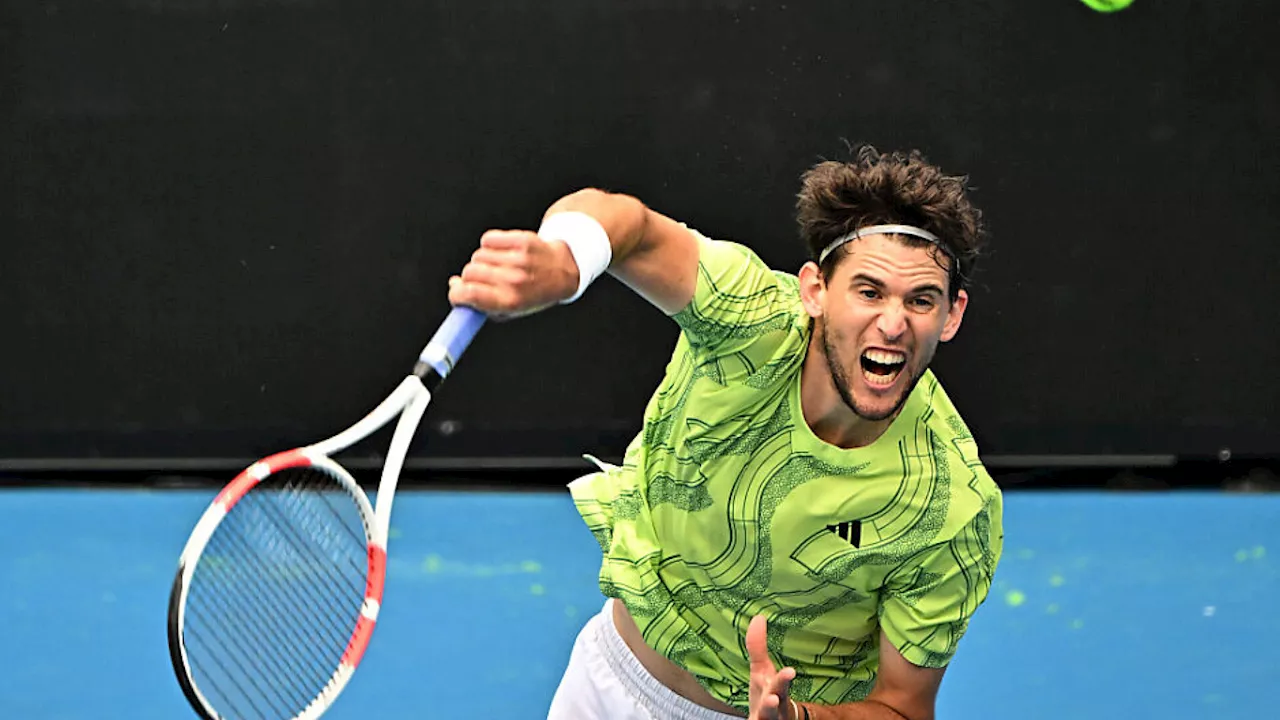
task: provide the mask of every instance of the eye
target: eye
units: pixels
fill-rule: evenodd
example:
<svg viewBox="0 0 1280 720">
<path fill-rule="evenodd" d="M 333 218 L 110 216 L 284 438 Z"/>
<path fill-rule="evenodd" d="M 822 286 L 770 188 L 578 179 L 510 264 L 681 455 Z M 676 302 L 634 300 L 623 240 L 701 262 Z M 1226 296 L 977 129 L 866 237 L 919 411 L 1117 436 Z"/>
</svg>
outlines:
<svg viewBox="0 0 1280 720">
<path fill-rule="evenodd" d="M 912 307 L 922 310 L 931 310 L 936 304 L 933 298 L 926 296 L 920 296 L 915 298 L 911 299 L 910 303 Z"/>
<path fill-rule="evenodd" d="M 879 293 L 875 289 L 867 288 L 862 289 L 858 290 L 858 294 L 862 297 L 869 300 L 873 300 L 879 298 Z"/>
</svg>

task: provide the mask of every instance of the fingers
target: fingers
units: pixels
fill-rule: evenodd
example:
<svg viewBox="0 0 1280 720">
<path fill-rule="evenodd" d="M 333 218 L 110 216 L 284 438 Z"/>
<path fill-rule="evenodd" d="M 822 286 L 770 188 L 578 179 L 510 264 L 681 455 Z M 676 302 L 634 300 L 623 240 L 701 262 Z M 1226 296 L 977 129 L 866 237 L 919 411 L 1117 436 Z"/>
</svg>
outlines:
<svg viewBox="0 0 1280 720">
<path fill-rule="evenodd" d="M 529 273 L 525 269 L 501 265 L 472 261 L 465 266 L 460 276 L 463 282 L 469 284 L 491 285 L 495 286 L 510 285 L 518 286 L 527 281 Z"/>
<path fill-rule="evenodd" d="M 490 230 L 481 237 L 481 244 L 459 274 L 450 278 L 448 298 L 451 304 L 469 306 L 498 317 L 526 312 L 543 304 L 538 297 L 540 289 L 531 287 L 537 273 L 531 253 L 531 245 L 541 241 L 536 234 L 526 231 Z"/>
<path fill-rule="evenodd" d="M 541 240 L 534 232 L 521 230 L 488 230 L 481 237 L 481 247 L 499 251 L 508 250 L 524 250 L 533 240 Z"/>
<path fill-rule="evenodd" d="M 756 615 L 750 622 L 745 638 L 751 672 L 767 672 L 772 674 L 775 668 L 768 655 L 767 640 L 767 621 L 764 615 Z"/>
<path fill-rule="evenodd" d="M 792 717 L 792 706 L 789 693 L 765 693 L 761 695 L 758 703 L 754 705 L 755 711 L 754 717 L 758 717 L 762 720 L 800 720 Z"/>
<path fill-rule="evenodd" d="M 580 280 L 579 271 L 568 248 L 561 243 L 548 243 L 532 232 L 524 230 L 489 230 L 482 235 L 480 245 L 473 253 L 470 260 L 449 283 L 449 300 L 454 305 L 467 305 L 495 317 L 517 317 L 551 307 L 572 296 Z"/>
<path fill-rule="evenodd" d="M 776 699 L 776 706 L 780 707 L 789 701 L 789 691 L 791 682 L 795 679 L 796 673 L 793 668 L 785 667 L 766 683 L 764 698 L 772 698 Z"/>
<path fill-rule="evenodd" d="M 521 248 L 503 248 L 481 247 L 473 252 L 470 261 L 472 263 L 490 265 L 502 267 L 523 267 L 528 265 L 528 252 Z"/>
<path fill-rule="evenodd" d="M 781 702 L 779 697 L 775 695 L 763 695 L 758 704 L 756 716 L 763 720 L 781 720 Z"/>
<path fill-rule="evenodd" d="M 793 667 L 784 667 L 777 671 L 768 653 L 767 620 L 764 615 L 756 615 L 750 622 L 745 639 L 749 659 L 753 696 L 758 699 L 752 703 L 757 712 L 756 717 L 766 720 L 789 718 L 789 700 L 790 686 L 797 674 Z"/>
<path fill-rule="evenodd" d="M 752 718 L 758 718 L 762 720 L 800 720 L 797 718 L 793 718 L 791 713 L 792 707 L 790 699 L 788 695 L 771 693 L 762 695 L 754 707 Z"/>
<path fill-rule="evenodd" d="M 466 282 L 460 276 L 452 276 L 449 281 L 448 299 L 451 305 L 472 307 L 494 316 L 514 313 L 522 309 L 518 297 L 511 287 Z"/>
</svg>

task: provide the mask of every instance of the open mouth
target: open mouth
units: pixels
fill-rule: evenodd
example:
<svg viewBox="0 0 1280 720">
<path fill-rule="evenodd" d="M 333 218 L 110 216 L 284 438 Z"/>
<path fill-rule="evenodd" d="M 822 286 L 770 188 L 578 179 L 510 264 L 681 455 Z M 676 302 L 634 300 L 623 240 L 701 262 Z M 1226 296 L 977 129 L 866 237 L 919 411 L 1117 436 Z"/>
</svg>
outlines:
<svg viewBox="0 0 1280 720">
<path fill-rule="evenodd" d="M 894 383 L 905 367 L 906 355 L 901 352 L 877 349 L 868 349 L 861 355 L 860 361 L 864 379 L 870 385 L 880 387 L 888 387 Z"/>
</svg>

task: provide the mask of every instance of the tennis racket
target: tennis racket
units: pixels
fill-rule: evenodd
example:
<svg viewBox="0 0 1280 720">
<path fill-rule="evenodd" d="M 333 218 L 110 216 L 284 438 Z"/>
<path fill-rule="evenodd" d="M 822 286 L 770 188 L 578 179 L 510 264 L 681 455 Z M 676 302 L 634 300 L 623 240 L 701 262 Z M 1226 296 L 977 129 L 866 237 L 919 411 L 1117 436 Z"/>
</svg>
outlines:
<svg viewBox="0 0 1280 720">
<path fill-rule="evenodd" d="M 470 308 L 455 307 L 425 347 L 411 374 L 373 411 L 346 430 L 319 443 L 266 457 L 247 468 L 222 489 L 196 524 L 181 555 L 169 602 L 168 637 L 172 663 L 183 692 L 199 716 L 211 720 L 276 720 L 317 718 L 331 707 L 352 676 L 370 642 L 382 600 L 386 568 L 386 549 L 393 496 L 408 448 L 433 392 L 448 375 L 487 318 Z M 381 474 L 375 509 L 350 474 L 331 457 L 373 433 L 399 416 Z"/>
</svg>

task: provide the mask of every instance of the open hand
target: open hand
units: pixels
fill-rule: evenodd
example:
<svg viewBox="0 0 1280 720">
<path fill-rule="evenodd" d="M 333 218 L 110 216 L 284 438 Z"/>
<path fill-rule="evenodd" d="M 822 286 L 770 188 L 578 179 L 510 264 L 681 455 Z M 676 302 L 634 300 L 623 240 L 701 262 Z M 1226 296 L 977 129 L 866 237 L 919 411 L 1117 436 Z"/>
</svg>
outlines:
<svg viewBox="0 0 1280 720">
<path fill-rule="evenodd" d="M 450 278 L 448 298 L 451 304 L 471 307 L 497 319 L 517 317 L 533 313 L 571 297 L 578 287 L 578 269 L 568 248 L 563 242 L 547 242 L 531 231 L 507 230 L 490 230 L 482 236 L 480 246 L 459 274 Z"/>
<path fill-rule="evenodd" d="M 768 655 L 767 640 L 767 621 L 763 615 L 757 615 L 751 620 L 746 637 L 746 644 L 750 666 L 749 707 L 749 720 L 796 720 L 789 694 L 789 688 L 796 675 L 796 671 L 788 666 L 778 671 Z"/>
</svg>

